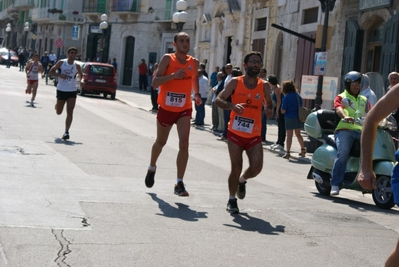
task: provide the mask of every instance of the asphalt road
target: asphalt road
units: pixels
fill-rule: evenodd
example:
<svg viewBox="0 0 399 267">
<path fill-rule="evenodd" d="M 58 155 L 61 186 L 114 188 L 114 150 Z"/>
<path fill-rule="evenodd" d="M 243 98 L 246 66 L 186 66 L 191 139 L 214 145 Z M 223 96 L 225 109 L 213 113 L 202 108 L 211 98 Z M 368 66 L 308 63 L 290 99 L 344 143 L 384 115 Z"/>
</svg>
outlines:
<svg viewBox="0 0 399 267">
<path fill-rule="evenodd" d="M 318 194 L 313 181 L 305 179 L 310 168 L 309 159 L 294 158 L 288 161 L 265 147 L 263 172 L 247 184 L 247 197 L 239 201 L 240 215 L 230 215 L 225 210 L 228 195 L 227 182 L 230 166 L 226 143 L 218 141 L 211 131 L 209 108 L 205 127 L 191 129 L 190 144 L 190 157 L 184 183 L 191 197 L 180 198 L 172 194 L 177 172 L 175 165 L 178 143 L 176 129 L 171 130 L 170 138 L 160 157 L 154 187 L 148 190 L 143 183 L 149 161 L 151 147 L 155 137 L 155 114 L 148 111 L 151 107 L 149 93 L 131 89 L 118 90 L 115 101 L 97 96 L 78 97 L 69 142 L 60 141 L 64 128 L 65 113 L 58 117 L 54 111 L 55 87 L 47 85 L 41 80 L 35 108 L 31 108 L 26 101 L 24 75 L 15 68 L 7 69 L 0 65 L 0 267 L 17 266 L 31 267 L 56 266 L 284 266 L 381 266 L 396 243 L 398 236 L 398 207 L 388 211 L 377 209 L 370 195 L 363 195 L 359 192 L 343 190 L 338 197 L 323 197 Z M 267 140 L 275 141 L 277 128 L 274 122 L 269 121 Z M 294 139 L 294 152 L 299 150 Z"/>
</svg>

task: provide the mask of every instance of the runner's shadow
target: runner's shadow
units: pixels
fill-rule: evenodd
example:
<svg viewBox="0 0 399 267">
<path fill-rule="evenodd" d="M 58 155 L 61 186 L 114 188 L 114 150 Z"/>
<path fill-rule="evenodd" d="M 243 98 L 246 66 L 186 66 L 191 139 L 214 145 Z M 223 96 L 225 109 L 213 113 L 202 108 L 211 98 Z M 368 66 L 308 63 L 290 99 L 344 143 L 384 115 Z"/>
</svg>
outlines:
<svg viewBox="0 0 399 267">
<path fill-rule="evenodd" d="M 223 224 L 226 226 L 235 228 L 247 231 L 257 232 L 261 234 L 273 235 L 277 235 L 280 233 L 284 233 L 285 231 L 285 226 L 279 225 L 275 227 L 271 226 L 272 225 L 268 222 L 263 220 L 255 217 L 253 217 L 246 213 L 241 213 L 237 214 L 232 214 L 233 218 L 233 222 L 237 223 L 239 225 Z"/>
<path fill-rule="evenodd" d="M 148 193 L 146 194 L 150 195 L 153 200 L 158 203 L 159 210 L 163 213 L 155 213 L 158 215 L 170 218 L 176 218 L 187 221 L 198 221 L 198 219 L 207 218 L 206 214 L 208 213 L 206 212 L 198 212 L 194 210 L 190 209 L 188 205 L 181 203 L 174 203 L 178 206 L 177 208 L 173 206 L 161 199 L 157 197 L 157 195 L 153 193 Z"/>
<path fill-rule="evenodd" d="M 58 144 L 62 144 L 71 146 L 76 145 L 82 145 L 83 143 L 71 141 L 67 140 L 69 141 L 66 141 L 60 138 L 56 138 L 54 141 L 54 143 Z"/>
</svg>

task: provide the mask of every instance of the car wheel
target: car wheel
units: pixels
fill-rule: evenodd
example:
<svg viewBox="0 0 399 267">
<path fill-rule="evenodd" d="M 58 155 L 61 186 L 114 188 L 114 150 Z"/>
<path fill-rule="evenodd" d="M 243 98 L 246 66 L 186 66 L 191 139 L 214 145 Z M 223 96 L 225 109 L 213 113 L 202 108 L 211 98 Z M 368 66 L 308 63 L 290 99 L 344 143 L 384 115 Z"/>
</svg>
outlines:
<svg viewBox="0 0 399 267">
<path fill-rule="evenodd" d="M 108 94 L 106 93 L 104 93 L 103 96 L 103 98 L 107 98 Z"/>
<path fill-rule="evenodd" d="M 80 94 L 79 92 L 80 96 L 84 96 L 85 95 L 85 91 L 82 87 L 80 90 Z"/>
<path fill-rule="evenodd" d="M 115 100 L 116 94 L 117 93 L 112 93 L 111 96 L 111 100 Z"/>
</svg>

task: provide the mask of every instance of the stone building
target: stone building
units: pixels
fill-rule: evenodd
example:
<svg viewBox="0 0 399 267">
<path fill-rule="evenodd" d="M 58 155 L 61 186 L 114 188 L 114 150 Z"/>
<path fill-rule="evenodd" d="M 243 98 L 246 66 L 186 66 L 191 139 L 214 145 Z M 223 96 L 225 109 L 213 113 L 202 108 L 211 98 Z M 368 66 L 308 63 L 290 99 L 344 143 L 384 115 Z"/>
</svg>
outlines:
<svg viewBox="0 0 399 267">
<path fill-rule="evenodd" d="M 385 79 L 390 71 L 398 70 L 399 60 L 398 54 L 399 0 L 239 0 L 188 0 L 187 7 L 188 20 L 182 29 L 191 36 L 191 54 L 207 65 L 207 71 L 212 72 L 215 66 L 222 66 L 228 63 L 241 68 L 245 53 L 253 50 L 261 52 L 264 58 L 264 65 L 270 74 L 274 74 L 281 80 L 292 79 L 301 91 L 302 75 L 313 75 L 315 53 L 321 51 L 320 46 L 315 44 L 315 39 L 321 39 L 326 13 L 322 11 L 322 6 L 328 2 L 330 6 L 328 24 L 331 29 L 331 37 L 327 38 L 327 60 L 325 64 L 325 76 L 337 77 L 337 91 L 342 90 L 340 84 L 341 76 L 351 70 L 357 70 L 363 72 L 373 71 L 382 73 Z M 82 58 L 94 60 L 100 56 L 103 61 L 116 57 L 118 64 L 118 85 L 137 88 L 138 74 L 137 66 L 141 59 L 154 62 L 159 61 L 163 54 L 173 51 L 173 36 L 178 31 L 177 24 L 173 22 L 173 15 L 176 11 L 176 0 L 92 0 L 50 1 L 26 0 L 0 0 L 0 35 L 8 37 L 14 47 L 22 45 L 25 37 L 29 47 L 42 53 L 46 50 L 55 50 L 55 40 L 62 39 L 63 47 L 76 46 L 82 52 Z M 106 14 L 108 26 L 104 32 L 99 28 L 102 14 Z M 25 21 L 30 23 L 28 33 L 23 32 Z M 8 22 L 13 26 L 10 34 L 5 31 Z"/>
<path fill-rule="evenodd" d="M 118 84 L 121 86 L 134 87 L 138 87 L 138 65 L 143 58 L 147 63 L 151 61 L 153 63 L 158 62 L 165 53 L 173 52 L 173 37 L 178 32 L 177 28 L 177 24 L 173 22 L 172 17 L 176 11 L 176 3 L 171 0 L 162 1 L 158 0 L 140 1 L 135 0 L 127 1 L 123 1 L 83 0 L 83 14 L 86 18 L 83 31 L 84 35 L 82 46 L 85 58 L 93 59 L 100 54 L 104 55 L 104 62 L 108 59 L 116 58 L 118 65 Z M 191 39 L 191 49 L 190 54 L 194 55 L 195 25 L 195 18 L 197 13 L 194 0 L 184 2 L 187 3 L 188 22 L 184 23 L 182 30 L 190 35 Z M 103 33 L 99 26 L 102 14 L 107 14 L 107 21 L 108 27 Z"/>
<path fill-rule="evenodd" d="M 80 30 L 83 23 L 83 18 L 81 14 L 81 0 L 42 1 L 34 0 L 4 0 L 0 2 L 0 26 L 6 36 L 7 43 L 13 48 L 24 46 L 30 48 L 42 55 L 46 51 L 54 50 L 56 54 L 60 55 L 65 47 L 76 46 L 79 50 L 81 46 Z M 10 24 L 11 31 L 7 33 L 4 30 L 7 24 Z"/>
</svg>

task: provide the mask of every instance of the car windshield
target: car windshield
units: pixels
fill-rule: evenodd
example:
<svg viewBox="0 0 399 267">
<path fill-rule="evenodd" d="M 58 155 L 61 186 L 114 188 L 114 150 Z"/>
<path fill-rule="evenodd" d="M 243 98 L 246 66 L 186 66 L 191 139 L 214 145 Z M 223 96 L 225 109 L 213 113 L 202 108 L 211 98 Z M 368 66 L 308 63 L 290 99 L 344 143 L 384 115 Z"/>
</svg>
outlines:
<svg viewBox="0 0 399 267">
<path fill-rule="evenodd" d="M 108 66 L 92 65 L 91 64 L 89 74 L 97 75 L 108 76 L 113 76 L 113 68 Z"/>
</svg>

